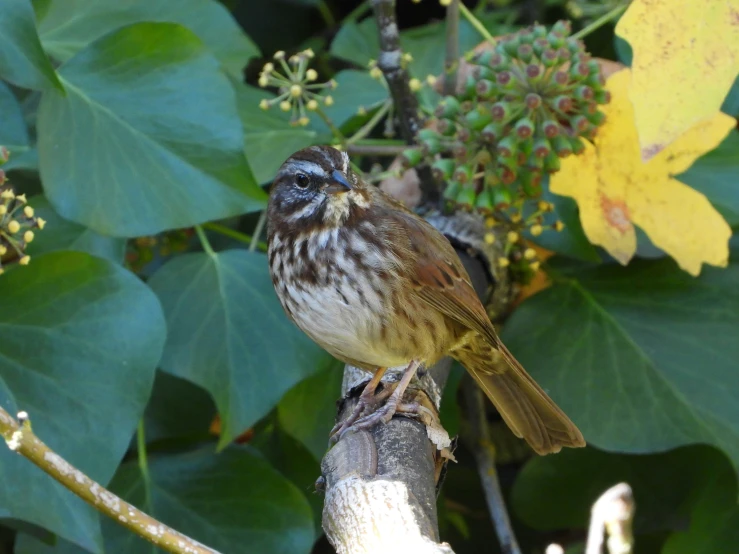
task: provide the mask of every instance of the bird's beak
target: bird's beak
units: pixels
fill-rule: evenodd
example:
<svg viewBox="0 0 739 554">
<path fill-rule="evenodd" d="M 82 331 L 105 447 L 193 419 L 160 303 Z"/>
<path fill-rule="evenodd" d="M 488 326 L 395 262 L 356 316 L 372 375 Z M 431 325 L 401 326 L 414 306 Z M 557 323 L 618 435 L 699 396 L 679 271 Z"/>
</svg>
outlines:
<svg viewBox="0 0 739 554">
<path fill-rule="evenodd" d="M 345 192 L 347 192 L 353 188 L 353 187 L 347 178 L 338 170 L 334 170 L 331 175 L 332 179 L 328 183 L 325 189 L 326 193 L 331 194 L 335 194 Z"/>
</svg>

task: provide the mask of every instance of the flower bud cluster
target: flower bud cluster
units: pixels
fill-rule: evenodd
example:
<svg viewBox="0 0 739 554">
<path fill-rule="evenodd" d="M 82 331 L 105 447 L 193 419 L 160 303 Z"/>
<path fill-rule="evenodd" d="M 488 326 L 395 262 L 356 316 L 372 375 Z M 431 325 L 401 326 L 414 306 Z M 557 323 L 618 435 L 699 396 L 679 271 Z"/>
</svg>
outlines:
<svg viewBox="0 0 739 554">
<path fill-rule="evenodd" d="M 311 49 L 307 49 L 286 59 L 285 51 L 279 51 L 274 54 L 275 63 L 270 62 L 265 65 L 259 77 L 258 83 L 261 88 L 276 87 L 279 95 L 269 100 L 264 98 L 259 104 L 262 109 L 267 110 L 276 105 L 283 111 L 290 112 L 292 116 L 290 122 L 294 126 L 306 126 L 309 122 L 308 112 L 318 110 L 322 105 L 331 106 L 334 101 L 332 96 L 318 94 L 325 89 L 335 90 L 337 83 L 333 79 L 324 83 L 317 83 L 318 73 L 313 69 L 308 67 L 309 60 L 315 56 Z"/>
<path fill-rule="evenodd" d="M 3 265 L 15 260 L 21 265 L 28 265 L 31 259 L 30 255 L 25 253 L 26 246 L 34 240 L 35 236 L 34 229 L 42 230 L 46 223 L 42 218 L 36 216 L 33 208 L 29 205 L 24 194 L 16 195 L 12 188 L 8 185 L 4 171 L 0 168 L 0 275 L 5 271 Z M 8 160 L 9 156 L 7 148 L 0 146 L 0 166 Z"/>
</svg>

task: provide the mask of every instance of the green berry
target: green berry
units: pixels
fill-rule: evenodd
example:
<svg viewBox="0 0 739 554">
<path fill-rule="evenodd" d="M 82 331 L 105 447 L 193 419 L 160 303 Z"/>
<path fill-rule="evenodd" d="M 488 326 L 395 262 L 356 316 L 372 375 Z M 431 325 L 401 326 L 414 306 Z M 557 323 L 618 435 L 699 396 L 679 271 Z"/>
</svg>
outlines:
<svg viewBox="0 0 739 554">
<path fill-rule="evenodd" d="M 504 101 L 496 102 L 491 108 L 491 114 L 494 120 L 499 121 L 503 121 L 507 120 L 510 116 L 512 111 L 511 107 L 509 103 Z"/>
<path fill-rule="evenodd" d="M 493 210 L 493 200 L 491 192 L 489 187 L 485 187 L 477 196 L 475 203 L 475 208 L 479 211 L 485 214 L 491 213 Z"/>
<path fill-rule="evenodd" d="M 560 134 L 560 126 L 555 120 L 549 120 L 544 122 L 541 126 L 545 136 L 550 139 L 555 137 Z"/>
<path fill-rule="evenodd" d="M 545 158 L 549 155 L 552 150 L 551 146 L 548 140 L 544 138 L 539 138 L 534 141 L 533 152 L 533 156 L 540 159 Z"/>
<path fill-rule="evenodd" d="M 455 201 L 461 189 L 461 184 L 455 181 L 448 181 L 447 185 L 444 190 L 443 197 L 448 200 Z"/>
<path fill-rule="evenodd" d="M 528 63 L 532 60 L 534 53 L 533 49 L 531 44 L 521 44 L 517 50 L 517 58 L 527 63 Z"/>
<path fill-rule="evenodd" d="M 473 176 L 473 172 L 471 167 L 467 164 L 462 164 L 457 166 L 452 176 L 452 179 L 461 183 L 464 184 L 472 181 Z"/>
<path fill-rule="evenodd" d="M 511 158 L 515 156 L 517 151 L 517 141 L 513 137 L 509 135 L 500 140 L 497 144 L 497 148 L 499 156 L 503 158 Z"/>
<path fill-rule="evenodd" d="M 435 111 L 435 115 L 439 118 L 452 118 L 456 116 L 460 109 L 460 104 L 456 97 L 452 96 L 447 96 L 440 101 Z"/>
<path fill-rule="evenodd" d="M 546 172 L 551 174 L 556 172 L 560 170 L 561 166 L 559 157 L 556 152 L 552 151 L 546 156 L 543 167 Z"/>
<path fill-rule="evenodd" d="M 544 51 L 549 47 L 549 43 L 546 39 L 542 37 L 535 40 L 533 44 L 533 49 L 537 56 L 540 57 L 542 56 Z"/>
<path fill-rule="evenodd" d="M 457 127 L 454 121 L 447 119 L 440 119 L 437 124 L 437 128 L 440 133 L 444 136 L 451 136 L 455 134 Z"/>
<path fill-rule="evenodd" d="M 606 104 L 610 103 L 611 97 L 610 92 L 606 90 L 596 90 L 594 93 L 594 100 L 599 104 Z"/>
<path fill-rule="evenodd" d="M 569 138 L 563 135 L 560 135 L 552 139 L 552 143 L 554 150 L 558 156 L 563 158 L 567 157 L 572 154 L 573 150 Z"/>
<path fill-rule="evenodd" d="M 493 203 L 495 208 L 499 210 L 505 210 L 509 208 L 512 200 L 511 193 L 509 189 L 505 187 L 498 186 L 493 189 L 493 193 L 492 197 Z"/>
<path fill-rule="evenodd" d="M 576 137 L 568 137 L 571 145 L 572 151 L 575 155 L 581 154 L 585 149 L 585 144 L 580 138 Z"/>
<path fill-rule="evenodd" d="M 542 97 L 535 93 L 528 93 L 524 100 L 526 107 L 530 110 L 537 110 L 542 104 Z"/>
<path fill-rule="evenodd" d="M 543 74 L 542 70 L 540 66 L 536 64 L 528 64 L 525 69 L 526 77 L 532 82 L 538 82 Z"/>
<path fill-rule="evenodd" d="M 571 111 L 573 107 L 572 101 L 570 97 L 563 95 L 555 97 L 552 101 L 552 108 L 556 111 L 560 113 L 567 113 Z"/>
<path fill-rule="evenodd" d="M 413 148 L 404 150 L 401 155 L 401 163 L 404 168 L 414 167 L 420 163 L 422 159 L 422 152 L 417 148 Z"/>
<path fill-rule="evenodd" d="M 503 126 L 499 123 L 490 123 L 483 128 L 480 134 L 483 141 L 489 144 L 494 144 L 502 138 L 503 134 Z"/>
<path fill-rule="evenodd" d="M 489 80 L 484 79 L 477 81 L 476 88 L 476 92 L 478 96 L 482 98 L 487 99 L 497 96 L 498 91 L 495 83 Z"/>
<path fill-rule="evenodd" d="M 510 65 L 510 61 L 507 57 L 500 53 L 497 52 L 492 54 L 489 62 L 489 66 L 496 71 L 500 71 L 505 69 Z"/>
<path fill-rule="evenodd" d="M 456 197 L 456 201 L 460 208 L 467 210 L 472 210 L 475 203 L 476 195 L 475 187 L 471 183 L 466 185 L 462 185 Z"/>
<path fill-rule="evenodd" d="M 514 127 L 515 132 L 517 136 L 521 139 L 525 139 L 531 137 L 534 131 L 534 124 L 528 117 L 524 117 L 517 122 Z"/>
<path fill-rule="evenodd" d="M 431 167 L 432 173 L 435 179 L 440 180 L 449 180 L 451 177 L 455 168 L 455 164 L 454 160 L 446 158 L 442 158 L 434 161 Z"/>
<path fill-rule="evenodd" d="M 594 97 L 594 92 L 592 88 L 586 85 L 581 85 L 576 88 L 574 92 L 575 98 L 585 101 L 591 101 Z"/>
<path fill-rule="evenodd" d="M 492 121 L 492 114 L 487 110 L 482 111 L 478 109 L 470 112 L 464 116 L 465 124 L 471 129 L 477 131 L 481 130 Z"/>
<path fill-rule="evenodd" d="M 589 126 L 589 121 L 584 115 L 580 114 L 573 117 L 570 122 L 572 128 L 577 134 L 584 132 Z"/>
<path fill-rule="evenodd" d="M 566 37 L 571 34 L 571 23 L 566 20 L 559 20 L 553 26 L 550 34 L 558 36 Z"/>
<path fill-rule="evenodd" d="M 500 71 L 496 76 L 496 82 L 498 86 L 504 89 L 508 89 L 512 88 L 515 84 L 515 80 L 512 73 L 509 71 Z"/>
<path fill-rule="evenodd" d="M 595 111 L 594 113 L 588 113 L 584 115 L 591 124 L 597 127 L 602 125 L 605 121 L 606 117 L 604 113 L 599 111 Z"/>
<path fill-rule="evenodd" d="M 493 80 L 495 77 L 495 72 L 489 68 L 485 66 L 476 66 L 473 71 L 473 76 L 478 80 L 482 79 Z"/>
<path fill-rule="evenodd" d="M 555 66 L 559 62 L 559 58 L 556 51 L 550 48 L 546 48 L 540 56 L 541 61 L 544 66 L 548 68 Z"/>
</svg>

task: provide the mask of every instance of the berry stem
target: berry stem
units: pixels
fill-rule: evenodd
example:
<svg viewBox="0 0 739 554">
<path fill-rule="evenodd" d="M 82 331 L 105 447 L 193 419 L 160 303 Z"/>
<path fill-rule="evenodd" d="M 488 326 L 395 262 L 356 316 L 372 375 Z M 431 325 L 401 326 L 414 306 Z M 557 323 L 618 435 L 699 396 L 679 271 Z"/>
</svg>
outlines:
<svg viewBox="0 0 739 554">
<path fill-rule="evenodd" d="M 207 238 L 206 234 L 203 229 L 201 225 L 195 225 L 194 228 L 204 250 L 209 256 L 214 257 L 216 256 L 216 254 Z"/>
<path fill-rule="evenodd" d="M 203 228 L 231 238 L 240 242 L 250 245 L 253 240 L 252 236 L 233 229 L 222 224 L 211 222 L 203 224 Z M 267 251 L 267 244 L 259 240 L 258 245 L 258 249 L 261 251 Z"/>
<path fill-rule="evenodd" d="M 621 15 L 628 7 L 628 3 L 624 5 L 618 6 L 605 14 L 588 25 L 576 33 L 572 35 L 572 38 L 577 39 L 581 39 L 593 32 L 605 24 Z"/>
<path fill-rule="evenodd" d="M 459 11 L 468 21 L 490 44 L 494 46 L 496 42 L 495 38 L 491 35 L 478 18 L 465 6 L 463 2 L 458 2 L 459 6 Z"/>
<path fill-rule="evenodd" d="M 329 128 L 331 132 L 334 136 L 344 147 L 347 143 L 347 139 L 339 129 L 328 116 L 323 110 L 320 106 L 316 110 L 316 112 L 319 116 Z"/>
<path fill-rule="evenodd" d="M 389 111 L 392 107 L 392 103 L 390 100 L 386 100 L 383 104 L 366 124 L 365 124 L 352 136 L 346 139 L 345 146 L 354 144 L 358 141 L 363 139 L 367 136 Z"/>
</svg>

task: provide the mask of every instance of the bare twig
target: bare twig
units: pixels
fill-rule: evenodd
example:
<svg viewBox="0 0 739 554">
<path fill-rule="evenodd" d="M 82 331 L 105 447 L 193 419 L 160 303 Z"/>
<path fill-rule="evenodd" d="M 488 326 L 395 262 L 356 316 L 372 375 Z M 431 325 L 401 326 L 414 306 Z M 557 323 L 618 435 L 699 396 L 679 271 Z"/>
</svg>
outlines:
<svg viewBox="0 0 739 554">
<path fill-rule="evenodd" d="M 51 450 L 33 433 L 28 415 L 24 412 L 18 413 L 18 422 L 0 407 L 0 434 L 5 440 L 9 448 L 26 458 L 78 496 L 124 527 L 166 551 L 179 554 L 219 554 L 218 552 L 178 532 L 146 514 L 109 491 L 88 477 Z"/>
<path fill-rule="evenodd" d="M 474 454 L 492 522 L 499 540 L 503 554 L 522 554 L 512 528 L 499 483 L 495 462 L 495 448 L 489 438 L 488 425 L 485 412 L 485 400 L 482 392 L 471 379 L 465 377 L 463 386 L 469 429 L 467 441 Z"/>
<path fill-rule="evenodd" d="M 375 14 L 379 33 L 380 52 L 377 63 L 384 75 L 392 97 L 399 122 L 401 136 L 409 144 L 415 144 L 415 137 L 421 126 L 418 102 L 410 87 L 408 73 L 402 64 L 402 52 L 400 44 L 400 37 L 395 12 L 395 0 L 370 0 Z M 417 169 L 420 180 L 422 203 L 436 205 L 440 200 L 440 191 L 427 165 L 421 165 Z"/>
<path fill-rule="evenodd" d="M 379 145 L 351 144 L 347 146 L 347 152 L 352 155 L 384 156 L 393 157 L 402 153 L 406 148 L 406 146 L 388 145 Z"/>
<path fill-rule="evenodd" d="M 586 546 L 585 554 L 603 554 L 604 535 L 608 534 L 607 547 L 609 554 L 631 554 L 634 542 L 632 530 L 632 524 L 635 508 L 635 504 L 631 487 L 626 483 L 620 483 L 610 488 L 603 493 L 594 504 L 591 511 L 591 518 Z"/>
<path fill-rule="evenodd" d="M 456 70 L 459 64 L 459 8 L 460 0 L 453 0 L 447 8 L 446 21 L 446 40 L 445 63 L 443 90 L 444 95 L 453 95 L 456 87 Z"/>
</svg>

